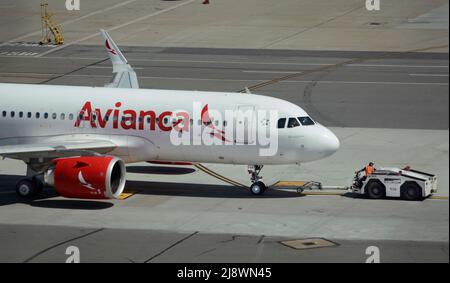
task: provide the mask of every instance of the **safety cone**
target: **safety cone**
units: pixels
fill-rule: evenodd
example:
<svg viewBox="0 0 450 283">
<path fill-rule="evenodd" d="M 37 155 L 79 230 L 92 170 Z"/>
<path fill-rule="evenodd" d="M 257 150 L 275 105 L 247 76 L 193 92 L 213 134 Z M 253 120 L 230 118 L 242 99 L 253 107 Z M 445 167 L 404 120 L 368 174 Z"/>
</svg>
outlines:
<svg viewBox="0 0 450 283">
<path fill-rule="evenodd" d="M 210 4 L 209 0 L 205 0 L 201 3 L 204 4 Z"/>
</svg>

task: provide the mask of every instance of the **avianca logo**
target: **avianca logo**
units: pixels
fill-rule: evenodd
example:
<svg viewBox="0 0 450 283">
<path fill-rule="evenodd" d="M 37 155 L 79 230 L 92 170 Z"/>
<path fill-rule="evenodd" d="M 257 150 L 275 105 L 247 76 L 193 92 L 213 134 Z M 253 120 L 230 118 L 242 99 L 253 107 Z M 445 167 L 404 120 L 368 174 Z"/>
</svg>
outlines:
<svg viewBox="0 0 450 283">
<path fill-rule="evenodd" d="M 156 130 L 156 125 L 162 132 L 168 132 L 174 130 L 178 132 L 190 132 L 190 114 L 185 111 L 179 111 L 175 113 L 171 111 L 164 111 L 158 115 L 155 111 L 151 110 L 143 111 L 145 110 L 137 111 L 130 109 L 121 110 L 122 103 L 118 101 L 115 105 L 116 108 L 108 109 L 102 111 L 100 108 L 93 108 L 92 103 L 88 100 L 80 111 L 74 126 L 79 128 L 82 121 L 88 122 L 92 128 L 105 128 L 110 123 L 112 123 L 112 128 L 116 129 L 120 128 L 126 130 L 145 130 L 146 124 L 147 123 L 148 130 L 152 131 Z M 202 124 L 211 130 L 210 135 L 226 142 L 225 132 L 214 125 L 214 121 L 209 112 L 208 103 L 202 108 L 201 115 L 201 120 Z"/>
<path fill-rule="evenodd" d="M 105 41 L 105 46 L 108 51 L 109 52 L 113 54 L 113 55 L 117 55 L 117 53 L 115 49 L 111 48 L 110 44 L 108 40 Z"/>
<path fill-rule="evenodd" d="M 96 190 L 93 186 L 86 181 L 82 173 L 82 171 L 80 171 L 78 175 L 78 177 L 80 184 L 81 185 L 86 188 L 90 190 Z"/>
<path fill-rule="evenodd" d="M 230 141 L 226 139 L 224 130 L 218 129 L 217 129 L 212 121 L 214 120 L 210 118 L 208 107 L 208 104 L 207 104 L 203 107 L 201 115 L 202 119 L 202 124 L 212 129 L 212 131 L 210 134 L 210 135 L 215 137 L 225 142 L 225 141 L 229 142 Z"/>
</svg>

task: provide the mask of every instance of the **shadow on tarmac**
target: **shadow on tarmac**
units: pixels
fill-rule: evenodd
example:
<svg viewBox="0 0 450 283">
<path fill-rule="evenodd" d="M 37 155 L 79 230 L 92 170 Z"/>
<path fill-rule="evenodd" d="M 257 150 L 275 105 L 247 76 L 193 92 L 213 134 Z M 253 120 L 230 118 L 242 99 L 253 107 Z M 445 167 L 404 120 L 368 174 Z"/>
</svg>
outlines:
<svg viewBox="0 0 450 283">
<path fill-rule="evenodd" d="M 23 199 L 17 196 L 15 192 L 15 186 L 17 182 L 23 178 L 23 176 L 17 175 L 0 175 L 0 206 L 4 206 L 8 205 L 21 203 L 22 204 L 27 204 L 34 207 L 50 208 L 55 209 L 68 209 L 91 210 L 97 210 L 111 208 L 114 204 L 106 201 L 85 200 L 71 199 L 52 199 L 59 196 L 53 188 L 45 188 L 39 196 L 31 199 Z"/>
<path fill-rule="evenodd" d="M 126 189 L 132 191 L 138 191 L 138 194 L 145 195 L 172 196 L 194 197 L 213 198 L 221 198 L 260 199 L 283 198 L 299 198 L 305 196 L 294 192 L 284 191 L 269 189 L 261 196 L 255 196 L 251 194 L 248 188 L 240 187 L 236 187 L 229 185 L 192 184 L 188 183 L 177 183 L 159 182 L 137 181 L 131 180 L 127 182 Z"/>
<path fill-rule="evenodd" d="M 246 199 L 263 199 L 286 198 L 300 198 L 305 196 L 294 192 L 269 189 L 261 196 L 255 196 L 251 194 L 248 188 L 243 188 L 226 185 L 194 184 L 139 181 L 127 181 L 126 186 L 126 191 L 137 191 L 137 195 L 172 196 L 213 198 Z M 111 202 L 105 201 L 70 199 L 54 199 L 59 196 L 53 188 L 46 187 L 40 195 L 32 199 L 22 199 L 17 196 L 15 192 L 15 186 L 17 182 L 23 178 L 23 176 L 13 175 L 0 175 L 0 206 L 3 206 L 20 203 L 36 207 L 59 209 L 101 210 L 109 208 L 115 205 Z"/>
</svg>

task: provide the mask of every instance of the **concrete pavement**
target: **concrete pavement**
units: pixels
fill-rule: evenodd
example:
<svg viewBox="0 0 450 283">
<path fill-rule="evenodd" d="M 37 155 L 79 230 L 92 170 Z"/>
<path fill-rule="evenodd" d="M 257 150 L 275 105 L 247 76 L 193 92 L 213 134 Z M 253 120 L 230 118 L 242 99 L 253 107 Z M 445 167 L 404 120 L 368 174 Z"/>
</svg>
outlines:
<svg viewBox="0 0 450 283">
<path fill-rule="evenodd" d="M 240 48 L 309 50 L 322 50 L 401 51 L 433 48 L 427 51 L 448 52 L 448 0 L 411 0 L 406 2 L 399 0 L 381 1 L 381 11 L 368 11 L 365 6 L 365 0 L 336 0 L 331 2 L 324 0 L 286 0 L 282 1 L 258 0 L 213 0 L 210 5 L 202 5 L 200 0 L 167 1 L 151 0 L 130 0 L 126 1 L 112 0 L 93 1 L 83 0 L 79 11 L 66 11 L 65 1 L 49 0 L 50 11 L 55 13 L 54 19 L 62 26 L 67 44 L 98 44 L 95 35 L 100 27 L 111 30 L 112 37 L 131 46 L 183 47 Z M 40 38 L 40 15 L 39 4 L 25 0 L 5 0 L 0 6 L 3 12 L 1 23 L 14 28 L 0 30 L 0 42 L 13 41 L 38 42 Z"/>
</svg>

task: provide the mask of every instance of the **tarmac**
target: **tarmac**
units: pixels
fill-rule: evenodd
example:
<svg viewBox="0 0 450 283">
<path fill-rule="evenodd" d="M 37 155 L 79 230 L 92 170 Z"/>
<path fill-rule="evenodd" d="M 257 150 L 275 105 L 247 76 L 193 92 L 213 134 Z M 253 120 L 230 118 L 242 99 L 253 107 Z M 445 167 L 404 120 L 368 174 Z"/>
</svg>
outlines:
<svg viewBox="0 0 450 283">
<path fill-rule="evenodd" d="M 62 47 L 29 44 L 40 35 L 32 23 L 38 15 L 26 1 L 6 1 L 0 3 L 4 23 L 17 22 L 16 28 L 0 30 L 0 82 L 101 86 L 111 78 L 111 68 L 97 32 L 99 26 L 113 29 L 112 35 L 137 73 L 142 88 L 179 89 L 235 92 L 268 81 L 264 87 L 256 88 L 252 92 L 282 98 L 300 105 L 316 120 L 333 130 L 341 141 L 341 149 L 331 158 L 298 166 L 266 166 L 262 172 L 267 185 L 280 181 L 320 181 L 326 186 L 348 186 L 355 171 L 371 160 L 382 166 L 409 166 L 438 175 L 439 181 L 438 198 L 415 202 L 390 199 L 373 201 L 341 191 L 325 191 L 323 195 L 304 195 L 289 191 L 270 190 L 262 197 L 252 197 L 247 189 L 232 187 L 192 167 L 159 166 L 142 163 L 128 165 L 127 189 L 135 194 L 124 200 L 96 201 L 68 200 L 59 197 L 48 187 L 40 198 L 25 202 L 14 195 L 14 184 L 25 172 L 25 164 L 12 160 L 0 160 L 0 262 L 65 262 L 65 249 L 72 244 L 80 248 L 82 262 L 110 261 L 143 262 L 365 262 L 367 246 L 380 247 L 382 262 L 448 262 L 449 216 L 448 204 L 449 138 L 448 23 L 445 29 L 445 1 L 413 1 L 407 10 L 401 9 L 400 0 L 389 3 L 376 15 L 367 18 L 361 1 L 335 1 L 324 8 L 325 1 L 284 1 L 275 5 L 269 1 L 248 1 L 239 8 L 235 1 L 213 1 L 208 8 L 195 1 L 146 1 L 146 9 L 142 0 L 114 1 L 106 8 L 103 1 L 83 1 L 80 12 L 68 12 L 51 0 L 66 33 L 67 44 Z M 284 246 L 281 241 L 320 237 L 339 244 L 333 247 L 297 250 Z M 209 168 L 240 183 L 249 184 L 245 166 L 205 164 Z M 393 37 L 373 45 L 360 34 L 369 30 L 370 39 L 389 34 Z M 189 14 L 192 21 L 183 32 L 180 13 Z M 363 26 L 363 22 L 383 19 L 385 27 Z M 335 34 L 333 42 L 325 36 L 329 31 Z M 313 11 L 321 11 L 321 17 L 312 18 Z M 291 78 L 277 82 L 273 80 L 294 74 Z M 362 40 L 357 42 L 348 40 L 348 36 Z M 226 8 L 234 13 L 218 13 Z M 201 9 L 211 8 L 206 15 Z"/>
</svg>

